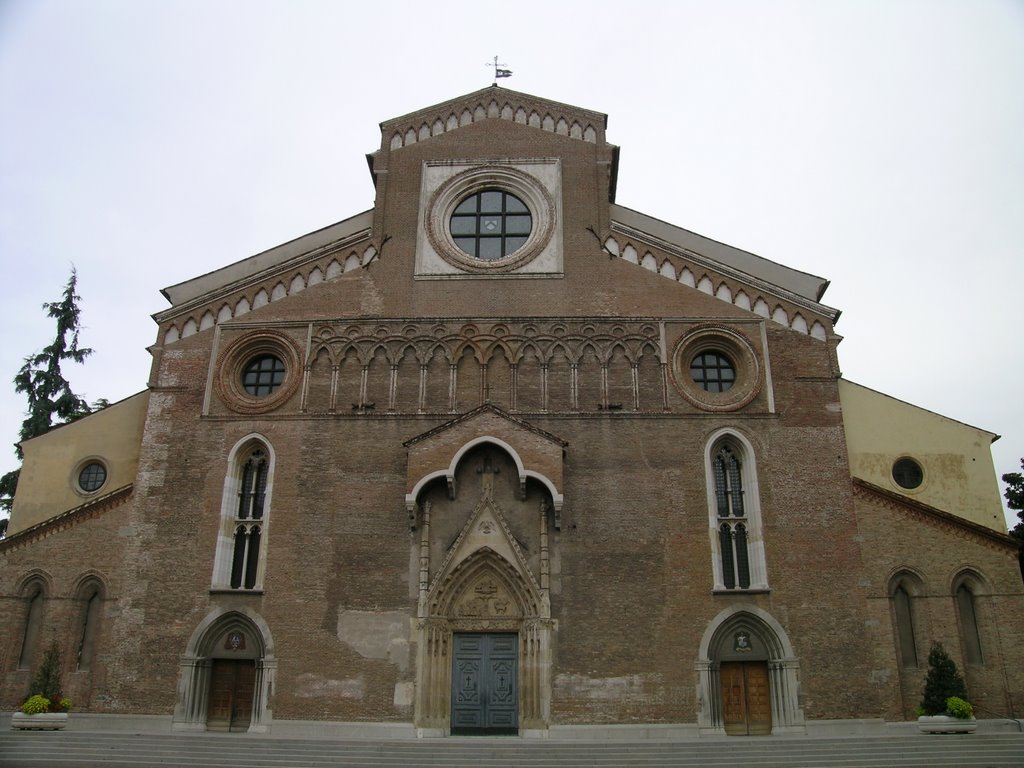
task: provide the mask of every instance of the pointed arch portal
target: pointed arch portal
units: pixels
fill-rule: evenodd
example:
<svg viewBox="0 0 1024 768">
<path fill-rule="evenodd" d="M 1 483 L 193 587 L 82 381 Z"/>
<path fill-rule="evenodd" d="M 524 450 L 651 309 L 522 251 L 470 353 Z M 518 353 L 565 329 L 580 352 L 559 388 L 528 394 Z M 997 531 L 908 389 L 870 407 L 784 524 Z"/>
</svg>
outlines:
<svg viewBox="0 0 1024 768">
<path fill-rule="evenodd" d="M 178 694 L 173 721 L 174 730 L 218 730 L 260 732 L 268 732 L 271 719 L 269 700 L 273 687 L 276 660 L 269 628 L 259 616 L 251 612 L 214 610 L 196 627 L 180 660 Z"/>
<path fill-rule="evenodd" d="M 702 732 L 711 734 L 754 735 L 804 732 L 804 717 L 798 701 L 798 681 L 799 663 L 785 630 L 768 612 L 748 604 L 723 610 L 708 626 L 702 639 L 696 667 L 699 677 L 699 701 L 698 724 Z"/>
<path fill-rule="evenodd" d="M 548 529 L 551 509 L 547 500 L 541 501 L 533 514 L 539 543 L 539 579 L 530 568 L 528 559 L 509 526 L 507 513 L 497 499 L 494 484 L 485 469 L 480 476 L 481 494 L 472 508 L 464 510 L 465 523 L 439 563 L 431 564 L 431 501 L 418 502 L 419 516 L 420 593 L 417 612 L 417 676 L 415 722 L 419 735 L 504 733 L 521 734 L 546 731 L 550 720 L 552 623 L 549 595 Z"/>
</svg>

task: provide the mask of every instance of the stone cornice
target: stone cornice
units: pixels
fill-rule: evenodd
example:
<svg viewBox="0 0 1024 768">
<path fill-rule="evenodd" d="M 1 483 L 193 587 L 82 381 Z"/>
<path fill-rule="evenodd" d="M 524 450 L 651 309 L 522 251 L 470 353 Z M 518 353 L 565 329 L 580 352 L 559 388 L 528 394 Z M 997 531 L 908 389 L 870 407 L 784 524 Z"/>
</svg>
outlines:
<svg viewBox="0 0 1024 768">
<path fill-rule="evenodd" d="M 939 526 L 964 534 L 972 534 L 985 540 L 985 543 L 1014 552 L 1018 550 L 1020 546 L 1016 539 L 984 526 L 878 486 L 857 477 L 852 477 L 855 496 L 873 496 L 882 500 L 889 508 L 909 511 Z"/>
<path fill-rule="evenodd" d="M 794 292 L 746 272 L 700 254 L 694 251 L 670 242 L 644 231 L 613 220 L 610 224 L 611 231 L 642 242 L 678 258 L 690 261 L 701 267 L 746 284 L 751 287 L 814 313 L 834 323 L 838 318 L 840 311 L 819 302 L 811 300 Z"/>
<path fill-rule="evenodd" d="M 372 231 L 368 228 L 297 255 L 240 279 L 232 281 L 202 295 L 152 315 L 153 319 L 159 324 L 177 317 L 191 313 L 208 305 L 214 305 L 228 296 L 266 282 L 283 273 L 287 273 L 315 260 L 330 256 L 369 239 Z"/>
<path fill-rule="evenodd" d="M 108 510 L 125 502 L 130 496 L 133 490 L 133 484 L 128 484 L 28 528 L 11 535 L 0 541 L 0 555 L 23 547 L 85 521 L 91 519 Z"/>
</svg>

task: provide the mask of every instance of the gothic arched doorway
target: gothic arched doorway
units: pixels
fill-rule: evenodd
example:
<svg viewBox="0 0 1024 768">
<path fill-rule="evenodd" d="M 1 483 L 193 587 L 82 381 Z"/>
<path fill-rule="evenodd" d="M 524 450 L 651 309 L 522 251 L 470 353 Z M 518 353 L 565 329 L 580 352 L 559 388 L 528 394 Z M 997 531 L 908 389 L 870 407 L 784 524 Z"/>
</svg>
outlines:
<svg viewBox="0 0 1024 768">
<path fill-rule="evenodd" d="M 700 678 L 698 723 L 703 731 L 733 735 L 766 735 L 774 733 L 804 732 L 804 718 L 798 702 L 797 677 L 799 665 L 785 631 L 767 612 L 752 606 L 731 608 L 721 612 L 708 626 L 701 643 L 697 669 Z"/>
<path fill-rule="evenodd" d="M 520 480 L 515 458 L 495 444 L 484 444 L 466 453 L 453 473 L 453 482 L 427 487 L 417 503 L 418 550 L 420 557 L 420 593 L 417 611 L 417 688 L 415 722 L 420 735 L 507 733 L 522 734 L 547 730 L 550 710 L 551 621 L 549 595 L 548 531 L 551 524 L 550 496 L 537 484 Z"/>
<path fill-rule="evenodd" d="M 276 664 L 269 629 L 260 617 L 234 611 L 224 612 L 214 611 L 196 628 L 180 661 L 179 693 L 174 715 L 174 729 L 179 730 L 210 730 L 264 732 L 268 730 L 271 718 L 269 700 Z"/>
</svg>

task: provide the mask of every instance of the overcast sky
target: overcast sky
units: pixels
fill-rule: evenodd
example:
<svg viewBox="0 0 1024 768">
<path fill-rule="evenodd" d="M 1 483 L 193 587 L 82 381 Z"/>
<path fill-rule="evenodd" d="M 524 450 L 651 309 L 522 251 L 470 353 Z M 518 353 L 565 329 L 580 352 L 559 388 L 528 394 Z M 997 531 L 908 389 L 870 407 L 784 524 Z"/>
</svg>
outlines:
<svg viewBox="0 0 1024 768">
<path fill-rule="evenodd" d="M 145 388 L 156 327 L 149 315 L 168 306 L 158 291 L 372 207 L 373 190 L 364 155 L 379 148 L 379 122 L 490 85 L 493 55 L 515 73 L 502 86 L 609 114 L 608 139 L 621 147 L 617 203 L 832 281 L 823 302 L 842 310 L 840 362 L 848 379 L 1003 436 L 993 447 L 997 473 L 1018 470 L 1024 447 L 1021 338 L 1024 224 L 1024 3 L 1019 0 L 816 0 L 804 2 L 499 2 L 361 3 L 290 0 L 0 0 L 0 254 L 5 342 L 0 349 L 0 472 L 16 467 L 13 450 L 26 402 L 8 383 L 26 356 L 50 342 L 54 327 L 39 305 L 59 299 L 72 264 L 78 269 L 84 327 L 82 343 L 97 350 L 87 363 L 67 371 L 77 393 L 117 400 Z"/>
</svg>

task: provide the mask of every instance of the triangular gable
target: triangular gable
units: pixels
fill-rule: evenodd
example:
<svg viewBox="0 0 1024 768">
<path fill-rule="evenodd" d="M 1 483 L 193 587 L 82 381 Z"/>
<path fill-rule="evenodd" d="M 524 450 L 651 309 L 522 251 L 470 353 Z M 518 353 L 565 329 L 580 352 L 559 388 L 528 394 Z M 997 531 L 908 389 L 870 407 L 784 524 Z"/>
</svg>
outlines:
<svg viewBox="0 0 1024 768">
<path fill-rule="evenodd" d="M 463 563 L 481 555 L 497 556 L 506 563 L 529 585 L 528 590 L 541 613 L 545 614 L 549 611 L 546 596 L 531 571 L 525 553 L 513 534 L 503 513 L 491 495 L 486 490 L 437 569 L 435 577 L 426 597 L 426 605 L 421 607 L 421 611 L 429 605 L 434 613 L 439 612 L 437 603 L 442 593 L 447 591 L 446 584 Z"/>
<path fill-rule="evenodd" d="M 503 88 L 494 85 L 381 123 L 382 149 L 394 150 L 454 131 L 476 122 L 491 119 L 503 119 L 591 143 L 604 143 L 607 115 Z"/>
</svg>

